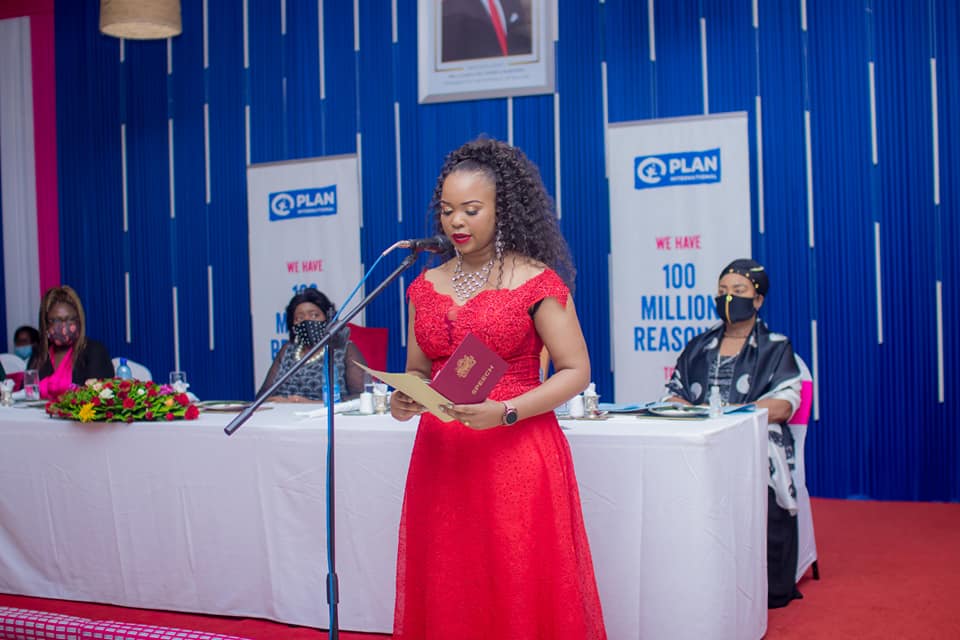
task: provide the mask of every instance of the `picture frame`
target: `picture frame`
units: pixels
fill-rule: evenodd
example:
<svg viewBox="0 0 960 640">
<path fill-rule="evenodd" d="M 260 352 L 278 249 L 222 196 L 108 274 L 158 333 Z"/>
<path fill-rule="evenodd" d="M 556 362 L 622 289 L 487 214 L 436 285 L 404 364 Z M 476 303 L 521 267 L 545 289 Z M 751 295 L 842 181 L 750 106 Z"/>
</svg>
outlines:
<svg viewBox="0 0 960 640">
<path fill-rule="evenodd" d="M 418 98 L 420 104 L 515 96 L 547 94 L 554 92 L 554 57 L 556 34 L 556 0 L 418 0 Z"/>
</svg>

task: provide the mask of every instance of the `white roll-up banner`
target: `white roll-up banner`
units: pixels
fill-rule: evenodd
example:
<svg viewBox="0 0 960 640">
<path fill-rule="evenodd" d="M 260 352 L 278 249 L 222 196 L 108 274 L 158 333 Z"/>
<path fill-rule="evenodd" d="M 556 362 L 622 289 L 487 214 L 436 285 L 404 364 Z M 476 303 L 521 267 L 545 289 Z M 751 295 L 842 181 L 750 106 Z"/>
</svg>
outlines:
<svg viewBox="0 0 960 640">
<path fill-rule="evenodd" d="M 252 165 L 247 168 L 250 287 L 254 357 L 254 389 L 259 388 L 274 358 L 288 337 L 285 310 L 292 297 L 304 288 L 315 287 L 327 295 L 338 309 L 360 278 L 362 271 L 360 252 L 360 199 L 357 158 L 350 155 L 268 164 Z"/>
<path fill-rule="evenodd" d="M 718 322 L 714 301 L 720 269 L 734 259 L 751 256 L 750 174 L 747 113 L 741 112 L 706 116 L 610 124 L 608 131 L 608 165 L 611 219 L 611 311 L 616 402 L 655 400 L 666 393 L 664 387 L 684 346 L 693 337 Z"/>
</svg>

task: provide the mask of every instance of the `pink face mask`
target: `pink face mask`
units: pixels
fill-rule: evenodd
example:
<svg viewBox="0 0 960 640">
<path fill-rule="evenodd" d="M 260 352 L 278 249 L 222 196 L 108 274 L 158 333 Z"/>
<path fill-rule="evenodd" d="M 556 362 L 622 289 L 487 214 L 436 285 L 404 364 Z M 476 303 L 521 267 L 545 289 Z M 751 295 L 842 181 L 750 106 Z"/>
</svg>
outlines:
<svg viewBox="0 0 960 640">
<path fill-rule="evenodd" d="M 79 328 L 76 321 L 65 323 L 57 323 L 50 327 L 48 331 L 48 338 L 51 343 L 60 348 L 72 346 L 77 340 L 79 336 Z"/>
</svg>

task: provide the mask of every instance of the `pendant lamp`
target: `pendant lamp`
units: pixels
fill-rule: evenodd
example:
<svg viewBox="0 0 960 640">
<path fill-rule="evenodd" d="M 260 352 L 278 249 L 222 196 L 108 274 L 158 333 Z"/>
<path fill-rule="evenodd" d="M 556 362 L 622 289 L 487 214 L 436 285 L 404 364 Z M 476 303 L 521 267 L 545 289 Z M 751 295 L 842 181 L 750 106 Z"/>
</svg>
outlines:
<svg viewBox="0 0 960 640">
<path fill-rule="evenodd" d="M 182 31 L 180 4 L 179 0 L 100 0 L 100 31 L 105 34 L 119 38 L 140 40 L 163 39 L 179 35 Z"/>
</svg>

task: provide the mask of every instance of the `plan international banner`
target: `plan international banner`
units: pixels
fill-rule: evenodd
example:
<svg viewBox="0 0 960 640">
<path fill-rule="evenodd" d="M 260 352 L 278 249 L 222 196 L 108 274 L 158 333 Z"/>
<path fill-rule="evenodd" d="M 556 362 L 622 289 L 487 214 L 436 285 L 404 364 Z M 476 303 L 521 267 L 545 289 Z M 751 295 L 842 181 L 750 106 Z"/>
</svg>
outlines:
<svg viewBox="0 0 960 640">
<path fill-rule="evenodd" d="M 611 124 L 607 134 L 611 212 L 611 311 L 614 355 L 615 397 L 618 402 L 653 400 L 663 395 L 679 354 L 690 339 L 719 321 L 713 301 L 720 269 L 735 258 L 751 256 L 748 132 L 746 112 L 697 117 Z"/>
<path fill-rule="evenodd" d="M 271 164 L 251 165 L 247 170 L 250 284 L 254 358 L 254 389 L 259 388 L 275 356 L 288 337 L 284 310 L 294 294 L 308 287 L 315 287 L 326 294 L 338 309 L 361 277 L 360 240 L 360 208 L 357 157 L 352 155 Z"/>
</svg>

